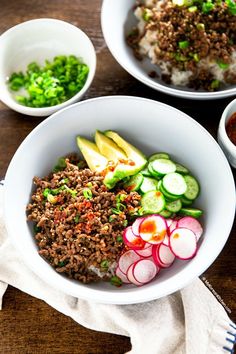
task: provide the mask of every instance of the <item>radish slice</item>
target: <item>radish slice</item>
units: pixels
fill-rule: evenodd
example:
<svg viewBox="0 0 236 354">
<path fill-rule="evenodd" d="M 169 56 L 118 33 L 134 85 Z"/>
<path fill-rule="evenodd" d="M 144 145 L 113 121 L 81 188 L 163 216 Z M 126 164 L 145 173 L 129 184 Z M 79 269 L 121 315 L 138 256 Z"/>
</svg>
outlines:
<svg viewBox="0 0 236 354">
<path fill-rule="evenodd" d="M 162 267 L 166 268 L 170 266 L 171 266 L 175 259 L 175 255 L 174 255 L 169 247 L 163 244 L 161 244 L 158 249 L 158 254 L 160 262 Z"/>
<path fill-rule="evenodd" d="M 168 218 L 166 219 L 167 227 L 169 228 L 173 221 L 172 219 Z"/>
<path fill-rule="evenodd" d="M 193 231 L 192 231 L 187 228 L 177 228 L 171 233 L 170 238 L 170 248 L 171 250 L 177 258 L 184 260 L 190 259 L 194 257 L 197 251 L 197 240 L 196 236 Z"/>
<path fill-rule="evenodd" d="M 139 231 L 140 233 L 141 238 L 145 241 L 152 244 L 157 244 L 161 243 L 164 239 L 166 235 L 167 231 L 167 225 L 165 220 L 162 216 L 158 215 L 151 215 L 149 216 L 144 218 L 140 225 Z"/>
<path fill-rule="evenodd" d="M 137 281 L 134 276 L 133 271 L 133 269 L 135 265 L 135 263 L 133 264 L 131 264 L 128 269 L 127 271 L 127 275 L 126 275 L 128 280 L 133 284 L 138 286 L 142 286 L 143 284 Z"/>
<path fill-rule="evenodd" d="M 164 245 L 169 247 L 169 237 L 166 235 L 163 241 L 163 243 Z"/>
<path fill-rule="evenodd" d="M 138 255 L 142 257 L 147 258 L 151 256 L 152 256 L 152 246 L 151 244 L 147 244 L 151 247 L 147 247 L 141 250 L 135 250 L 135 251 Z"/>
<path fill-rule="evenodd" d="M 141 257 L 133 250 L 128 250 L 120 256 L 118 263 L 118 265 L 121 271 L 122 271 L 125 275 L 130 265 L 139 260 L 140 260 Z"/>
<path fill-rule="evenodd" d="M 131 225 L 123 231 L 123 239 L 127 246 L 128 246 L 132 249 L 143 249 L 145 243 L 141 238 L 136 236 L 132 231 Z"/>
<path fill-rule="evenodd" d="M 121 271 L 119 267 L 117 267 L 115 272 L 117 277 L 119 277 L 122 281 L 122 282 L 127 284 L 130 283 L 130 282 L 125 274 Z"/>
<path fill-rule="evenodd" d="M 172 223 L 169 227 L 169 233 L 171 233 L 177 226 L 177 221 L 176 220 L 172 220 Z"/>
<path fill-rule="evenodd" d="M 197 242 L 201 236 L 203 232 L 203 229 L 199 221 L 192 217 L 188 216 L 181 218 L 178 222 L 178 227 L 188 228 L 189 229 L 194 232 L 197 238 Z"/>
<path fill-rule="evenodd" d="M 159 270 L 153 261 L 148 259 L 141 259 L 134 264 L 133 269 L 133 275 L 136 281 L 141 283 L 145 284 L 151 281 L 156 275 Z"/>
<path fill-rule="evenodd" d="M 136 235 L 138 237 L 140 237 L 139 230 L 140 225 L 144 218 L 142 216 L 141 218 L 137 218 L 132 225 L 132 230 L 135 236 Z"/>
</svg>

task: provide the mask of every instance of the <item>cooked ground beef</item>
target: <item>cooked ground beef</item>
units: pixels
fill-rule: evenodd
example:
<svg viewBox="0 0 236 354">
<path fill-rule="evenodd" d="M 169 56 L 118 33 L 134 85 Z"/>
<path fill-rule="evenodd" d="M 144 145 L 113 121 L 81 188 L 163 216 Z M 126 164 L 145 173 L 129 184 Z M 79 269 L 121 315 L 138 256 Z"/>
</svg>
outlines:
<svg viewBox="0 0 236 354">
<path fill-rule="evenodd" d="M 140 58 L 140 55 L 147 55 L 151 58 L 153 63 L 160 65 L 164 71 L 162 79 L 168 83 L 173 82 L 172 77 L 172 68 L 175 68 L 178 79 L 178 72 L 183 73 L 183 72 L 190 73 L 187 78 L 188 86 L 198 89 L 204 89 L 209 91 L 213 91 L 219 88 L 222 83 L 236 84 L 235 67 L 235 57 L 233 54 L 236 50 L 236 16 L 231 13 L 225 1 L 213 1 L 213 8 L 205 13 L 202 7 L 208 3 L 201 1 L 187 0 L 183 3 L 190 5 L 177 6 L 171 0 L 162 0 L 156 1 L 145 0 L 138 5 L 135 11 L 136 16 L 140 21 L 138 26 L 128 37 L 128 42 L 134 50 L 135 56 Z M 222 75 L 217 72 L 217 64 L 224 71 Z M 215 80 L 222 76 L 221 82 Z M 209 68 L 210 64 L 212 66 L 211 71 Z M 215 62 L 216 67 L 212 67 Z"/>
<path fill-rule="evenodd" d="M 32 201 L 27 207 L 28 220 L 35 222 L 35 236 L 39 249 L 39 254 L 53 266 L 57 272 L 63 273 L 72 278 L 86 283 L 102 279 L 107 280 L 114 274 L 116 263 L 124 247 L 122 240 L 122 232 L 140 207 L 140 195 L 135 192 L 128 192 L 119 187 L 109 192 L 103 183 L 103 177 L 87 168 L 79 168 L 76 159 L 67 159 L 65 169 L 41 178 L 35 177 L 34 182 L 36 190 L 31 197 Z"/>
</svg>

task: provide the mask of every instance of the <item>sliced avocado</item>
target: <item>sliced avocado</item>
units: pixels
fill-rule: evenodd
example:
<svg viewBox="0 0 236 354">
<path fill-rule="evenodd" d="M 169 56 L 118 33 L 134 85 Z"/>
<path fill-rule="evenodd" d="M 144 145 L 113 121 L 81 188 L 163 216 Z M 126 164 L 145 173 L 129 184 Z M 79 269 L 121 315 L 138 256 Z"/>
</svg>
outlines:
<svg viewBox="0 0 236 354">
<path fill-rule="evenodd" d="M 135 147 L 130 144 L 115 132 L 111 131 L 105 131 L 105 135 L 113 140 L 119 147 L 123 149 L 126 154 L 128 159 L 126 163 L 119 163 L 114 170 L 107 173 L 104 180 L 104 184 L 109 188 L 113 188 L 117 182 L 123 179 L 128 176 L 131 176 L 137 173 L 146 165 L 147 161 L 146 157 Z"/>
<path fill-rule="evenodd" d="M 102 171 L 107 167 L 108 162 L 107 158 L 102 155 L 99 151 L 95 143 L 92 142 L 80 136 L 77 136 L 77 144 L 87 163 L 90 169 L 93 171 L 101 172 Z"/>
<path fill-rule="evenodd" d="M 95 134 L 95 141 L 98 148 L 101 154 L 105 156 L 109 161 L 113 161 L 116 162 L 120 159 L 127 159 L 127 157 L 123 150 L 111 139 L 104 135 L 104 134 L 97 130 Z"/>
</svg>

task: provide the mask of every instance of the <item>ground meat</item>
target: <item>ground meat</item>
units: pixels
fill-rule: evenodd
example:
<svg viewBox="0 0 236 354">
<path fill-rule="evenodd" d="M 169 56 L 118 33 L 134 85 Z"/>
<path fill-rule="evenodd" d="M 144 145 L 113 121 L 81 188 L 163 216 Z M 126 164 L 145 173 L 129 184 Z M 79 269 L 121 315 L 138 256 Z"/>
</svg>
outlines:
<svg viewBox="0 0 236 354">
<path fill-rule="evenodd" d="M 55 268 L 57 272 L 65 274 L 69 277 L 86 283 L 102 279 L 107 280 L 113 275 L 116 263 L 124 247 L 122 240 L 122 232 L 132 219 L 132 215 L 135 215 L 140 207 L 140 195 L 135 192 L 128 192 L 119 187 L 109 192 L 103 183 L 103 177 L 87 168 L 78 168 L 76 158 L 65 159 L 66 168 L 43 178 L 35 177 L 34 182 L 36 188 L 27 207 L 28 220 L 34 222 L 35 237 L 39 250 L 39 254 Z M 117 209 L 117 203 L 120 199 L 121 206 Z"/>
<path fill-rule="evenodd" d="M 128 43 L 133 49 L 136 57 L 142 55 L 148 55 L 154 64 L 159 64 L 168 63 L 168 71 L 166 64 L 162 77 L 163 81 L 170 84 L 170 75 L 173 69 L 179 72 L 187 72 L 191 74 L 190 78 L 188 82 L 190 87 L 212 91 L 219 88 L 220 82 L 216 83 L 216 79 L 225 83 L 236 83 L 235 78 L 235 66 L 228 70 L 226 75 L 223 74 L 221 80 L 219 80 L 219 73 L 217 73 L 217 65 L 212 70 L 211 75 L 209 75 L 209 67 L 212 63 L 221 64 L 225 66 L 222 70 L 226 70 L 230 64 L 235 64 L 235 58 L 233 54 L 236 50 L 236 17 L 229 10 L 225 2 L 214 2 L 214 8 L 210 11 L 206 13 L 202 12 L 201 4 L 196 3 L 195 10 L 190 12 L 190 7 L 184 6 L 176 6 L 172 1 L 166 0 L 155 1 L 151 2 L 146 0 L 139 3 L 135 11 L 137 18 L 141 20 L 138 25 L 128 36 Z M 200 64 L 204 58 L 204 66 Z"/>
</svg>

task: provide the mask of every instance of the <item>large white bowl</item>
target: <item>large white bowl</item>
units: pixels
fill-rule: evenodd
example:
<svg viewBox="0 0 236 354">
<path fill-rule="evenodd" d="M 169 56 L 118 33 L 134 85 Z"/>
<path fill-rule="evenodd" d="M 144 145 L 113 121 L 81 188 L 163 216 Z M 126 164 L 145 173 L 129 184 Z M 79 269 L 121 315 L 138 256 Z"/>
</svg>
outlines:
<svg viewBox="0 0 236 354">
<path fill-rule="evenodd" d="M 34 116 L 47 116 L 67 106 L 80 100 L 83 96 L 90 86 L 94 77 L 96 68 L 96 55 L 94 47 L 90 39 L 82 30 L 67 22 L 55 19 L 42 18 L 24 22 L 9 29 L 0 36 L 0 100 L 12 109 L 23 114 Z M 71 98 L 64 102 L 55 106 L 39 108 L 27 107 L 18 103 L 14 97 L 14 93 L 10 91 L 6 82 L 7 78 L 14 72 L 25 71 L 28 65 L 32 62 L 36 62 L 41 65 L 44 65 L 46 59 L 51 61 L 56 55 L 74 55 L 82 59 L 84 63 L 89 66 L 89 73 L 85 84 L 81 90 Z"/>
<path fill-rule="evenodd" d="M 165 84 L 162 80 L 155 78 L 154 80 L 148 76 L 148 73 L 154 70 L 157 71 L 156 66 L 152 64 L 148 58 L 141 61 L 138 61 L 134 56 L 131 48 L 129 48 L 126 42 L 126 36 L 138 22 L 133 14 L 133 8 L 135 4 L 135 0 L 103 0 L 101 15 L 101 22 L 103 34 L 108 47 L 115 58 L 124 69 L 137 79 L 147 85 L 155 89 L 165 93 L 184 98 L 193 99 L 216 99 L 236 95 L 236 85 L 230 87 L 226 89 L 215 92 L 202 92 L 191 89 L 183 88 Z"/>
<path fill-rule="evenodd" d="M 18 250 L 26 264 L 47 283 L 67 293 L 84 299 L 107 303 L 125 304 L 143 302 L 164 296 L 184 287 L 208 268 L 216 258 L 222 249 L 229 235 L 234 218 L 235 204 L 235 187 L 230 167 L 222 151 L 216 142 L 204 128 L 191 118 L 182 112 L 163 103 L 141 98 L 125 96 L 112 96 L 88 100 L 68 107 L 54 114 L 39 125 L 28 135 L 15 154 L 9 166 L 6 177 L 5 200 L 5 212 L 7 229 L 11 237 L 11 241 Z M 45 261 L 38 254 L 30 226 L 27 222 L 25 209 L 32 192 L 32 180 L 35 175 L 42 176 L 47 175 L 59 157 L 77 150 L 76 141 L 77 134 L 91 137 L 96 129 L 104 130 L 111 129 L 118 131 L 122 136 L 148 154 L 161 150 L 170 153 L 173 158 L 188 167 L 201 183 L 201 194 L 195 204 L 205 211 L 203 219 L 204 233 L 197 256 L 190 261 L 176 261 L 170 269 L 161 271 L 160 275 L 152 282 L 142 287 L 127 285 L 117 288 L 107 283 L 85 285 L 77 281 L 70 280 L 59 274 Z"/>
</svg>

